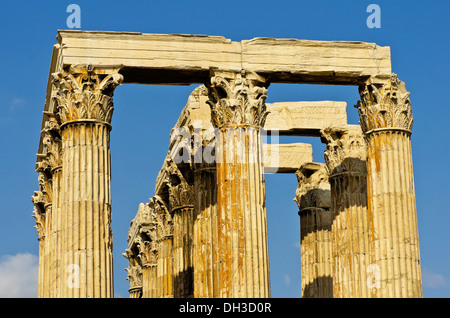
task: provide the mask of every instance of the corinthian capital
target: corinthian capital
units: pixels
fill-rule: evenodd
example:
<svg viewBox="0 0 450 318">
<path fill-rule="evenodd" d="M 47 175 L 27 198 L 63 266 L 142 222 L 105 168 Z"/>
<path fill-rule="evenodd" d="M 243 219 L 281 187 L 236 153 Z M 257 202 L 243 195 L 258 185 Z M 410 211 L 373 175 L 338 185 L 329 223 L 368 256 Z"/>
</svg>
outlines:
<svg viewBox="0 0 450 318">
<path fill-rule="evenodd" d="M 248 126 L 263 127 L 266 117 L 268 113 L 266 109 L 265 100 L 267 97 L 267 84 L 264 79 L 256 74 L 236 73 L 214 72 L 207 86 L 209 99 L 208 103 L 211 108 L 211 114 L 213 123 L 215 127 L 220 128 L 246 127 Z"/>
<path fill-rule="evenodd" d="M 186 207 L 194 207 L 194 192 L 193 185 L 188 182 L 183 174 L 178 167 L 173 161 L 169 161 L 167 169 L 167 181 L 169 196 L 169 202 L 170 210 L 173 212 L 178 209 Z"/>
<path fill-rule="evenodd" d="M 123 82 L 123 77 L 120 73 L 103 74 L 90 66 L 79 65 L 81 66 L 71 66 L 70 70 L 52 74 L 53 80 L 53 91 L 52 99 L 56 104 L 59 116 L 63 125 L 70 122 L 76 122 L 82 120 L 90 120 L 110 124 L 114 108 L 112 98 L 115 88 Z"/>
<path fill-rule="evenodd" d="M 321 130 L 321 141 L 326 143 L 326 149 L 324 153 L 325 162 L 330 175 L 341 173 L 366 174 L 366 160 L 367 154 L 366 143 L 360 127 L 359 125 L 348 125 L 341 127 L 331 127 Z"/>
<path fill-rule="evenodd" d="M 44 158 L 45 163 L 42 163 L 38 169 L 46 169 L 42 166 L 47 166 L 52 170 L 61 167 L 61 146 L 60 127 L 55 118 L 51 117 L 45 124 L 43 131 L 44 133 L 43 142 L 44 148 L 43 152 L 46 156 L 45 160 Z"/>
<path fill-rule="evenodd" d="M 356 106 L 360 116 L 360 122 L 363 132 L 366 134 L 378 129 L 399 129 L 411 132 L 413 120 L 411 105 L 409 97 L 410 93 L 406 91 L 405 84 L 397 78 L 396 74 L 382 76 L 370 77 L 366 82 L 359 86 L 359 91 L 361 99 Z"/>
<path fill-rule="evenodd" d="M 296 191 L 296 195 L 294 199 L 299 207 L 300 211 L 310 208 L 318 208 L 329 209 L 331 205 L 330 186 L 328 179 L 328 174 L 325 165 L 321 163 L 304 163 L 296 172 L 298 186 Z"/>
<path fill-rule="evenodd" d="M 167 237 L 173 236 L 173 219 L 171 214 L 168 209 L 166 204 L 159 196 L 155 195 L 154 197 L 150 198 L 149 203 L 148 203 L 151 210 L 152 210 L 156 213 L 155 221 L 157 225 L 157 235 L 158 241 L 165 239 Z"/>
<path fill-rule="evenodd" d="M 35 228 L 37 229 L 38 233 L 38 239 L 40 240 L 44 238 L 46 229 L 45 225 L 46 215 L 46 207 L 49 202 L 48 203 L 48 198 L 43 192 L 39 191 L 35 191 L 33 196 L 32 197 L 32 201 L 34 205 L 34 208 L 32 217 L 35 218 L 36 223 Z"/>
</svg>

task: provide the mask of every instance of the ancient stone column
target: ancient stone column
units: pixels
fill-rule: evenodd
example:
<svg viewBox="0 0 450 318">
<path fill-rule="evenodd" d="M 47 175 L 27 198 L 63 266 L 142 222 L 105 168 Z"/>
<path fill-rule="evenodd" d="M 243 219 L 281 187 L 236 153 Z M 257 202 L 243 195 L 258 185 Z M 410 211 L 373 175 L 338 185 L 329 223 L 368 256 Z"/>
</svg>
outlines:
<svg viewBox="0 0 450 318">
<path fill-rule="evenodd" d="M 207 84 L 213 124 L 218 130 L 216 137 L 217 197 L 217 241 L 218 297 L 269 297 L 270 293 L 267 230 L 265 207 L 265 192 L 263 168 L 261 157 L 261 141 L 260 130 L 267 115 L 265 101 L 268 84 L 256 74 L 212 72 L 210 80 Z"/>
<path fill-rule="evenodd" d="M 38 291 L 38 297 L 56 297 L 58 290 L 56 282 L 58 275 L 58 264 L 56 231 L 57 227 L 56 221 L 60 216 L 59 208 L 60 176 L 61 169 L 60 154 L 61 142 L 59 132 L 59 126 L 55 117 L 50 117 L 46 122 L 43 131 L 43 149 L 42 154 L 44 157 L 38 162 L 36 171 L 39 173 L 39 185 L 40 191 L 35 192 L 32 200 L 35 205 L 34 216 L 36 219 L 36 227 L 38 230 L 40 245 Z"/>
<path fill-rule="evenodd" d="M 218 273 L 217 268 L 218 264 L 217 225 L 217 193 L 216 170 L 216 163 L 210 164 L 204 163 L 196 166 L 194 178 L 194 212 L 195 216 L 194 227 L 194 237 L 193 241 L 194 247 L 194 298 L 218 298 Z"/>
<path fill-rule="evenodd" d="M 331 234 L 332 214 L 330 211 L 330 185 L 328 181 L 328 174 L 325 165 L 320 163 L 305 163 L 296 172 L 298 183 L 295 199 L 299 208 L 300 224 L 301 275 L 302 291 L 302 298 L 333 298 L 332 263 L 332 238 Z"/>
<path fill-rule="evenodd" d="M 329 175 L 331 191 L 331 207 L 333 218 L 332 230 L 333 248 L 333 298 L 353 298 L 370 297 L 370 291 L 367 282 L 369 264 L 369 240 L 367 210 L 366 163 L 367 148 L 359 125 L 347 125 L 342 127 L 332 127 L 321 130 L 321 141 L 327 144 L 324 156 Z"/>
<path fill-rule="evenodd" d="M 162 199 L 155 195 L 155 196 L 150 199 L 149 205 L 151 209 L 155 211 L 156 215 L 157 231 L 158 254 L 157 258 L 156 287 L 157 298 L 174 298 L 173 283 L 173 219 L 166 204 Z"/>
<path fill-rule="evenodd" d="M 150 203 L 141 203 L 135 218 L 131 222 L 127 240 L 128 246 L 125 253 L 121 254 L 129 260 L 129 267 L 125 269 L 127 272 L 127 278 L 130 283 L 130 298 L 157 298 L 157 276 L 158 242 L 158 223 L 156 211 L 150 207 Z"/>
<path fill-rule="evenodd" d="M 360 117 L 360 124 L 366 138 L 368 150 L 367 165 L 367 181 L 369 228 L 369 233 L 371 253 L 370 262 L 374 270 L 371 293 L 373 297 L 422 297 L 421 272 L 413 170 L 411 146 L 410 140 L 413 118 L 409 95 L 403 82 L 394 74 L 369 77 L 359 88 L 361 99 L 357 106 Z"/>
<path fill-rule="evenodd" d="M 158 237 L 158 224 L 156 212 L 155 210 L 148 209 L 149 218 L 146 218 L 145 222 L 141 223 L 139 231 L 140 233 L 138 240 L 137 246 L 139 250 L 139 256 L 142 268 L 142 298 L 157 298 L 157 264 L 159 248 Z M 148 203 L 145 207 L 149 207 Z"/>
<path fill-rule="evenodd" d="M 61 122 L 62 167 L 61 188 L 61 207 L 62 219 L 60 233 L 61 240 L 62 280 L 60 297 L 113 297 L 113 275 L 111 217 L 111 202 L 110 187 L 111 173 L 109 141 L 113 108 L 113 93 L 116 86 L 121 84 L 123 77 L 117 73 L 106 74 L 89 66 L 74 66 L 53 75 L 53 100 L 56 104 Z"/>
<path fill-rule="evenodd" d="M 129 292 L 130 298 L 143 298 L 143 273 L 142 266 L 138 260 L 138 255 L 134 254 L 132 250 L 128 249 L 124 255 L 129 261 L 129 267 L 125 269 L 127 272 L 127 279 L 130 284 Z"/>
<path fill-rule="evenodd" d="M 49 261 L 47 255 L 48 248 L 46 248 L 48 244 L 46 239 L 47 229 L 47 217 L 48 213 L 51 208 L 51 204 L 52 203 L 48 204 L 48 198 L 44 195 L 42 191 L 36 191 L 32 197 L 32 201 L 34 205 L 33 216 L 36 221 L 36 228 L 38 232 L 39 248 L 38 283 L 38 297 L 41 298 L 45 297 L 49 297 L 48 278 L 49 274 L 48 269 Z"/>
<path fill-rule="evenodd" d="M 182 172 L 176 164 L 171 161 L 167 170 L 168 178 L 169 206 L 173 219 L 173 292 L 175 298 L 185 298 L 194 296 L 194 288 L 193 247 L 193 239 L 194 197 L 192 181 L 193 177 L 189 167 Z"/>
</svg>

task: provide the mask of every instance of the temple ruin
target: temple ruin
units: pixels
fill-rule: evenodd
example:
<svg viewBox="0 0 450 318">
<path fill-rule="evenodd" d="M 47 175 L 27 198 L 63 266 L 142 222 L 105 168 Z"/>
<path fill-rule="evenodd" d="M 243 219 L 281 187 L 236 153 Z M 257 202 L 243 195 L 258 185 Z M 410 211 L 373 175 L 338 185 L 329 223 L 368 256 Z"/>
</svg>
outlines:
<svg viewBox="0 0 450 318">
<path fill-rule="evenodd" d="M 129 246 L 123 254 L 128 260 L 127 276 L 130 298 L 174 298 L 271 297 L 264 173 L 288 173 L 298 180 L 298 187 L 291 192 L 299 210 L 302 298 L 344 298 L 423 297 L 411 146 L 412 113 L 409 95 L 404 83 L 391 71 L 390 48 L 362 42 L 261 38 L 237 42 L 218 36 L 146 34 L 129 32 L 59 31 L 51 60 L 36 167 L 40 189 L 32 197 L 39 242 L 39 277 L 38 296 L 74 298 L 113 297 L 112 231 L 110 136 L 114 89 L 123 84 L 196 85 L 171 132 L 167 155 L 155 182 L 155 193 L 149 193 L 149 200 L 140 204 L 129 228 L 127 240 Z M 360 100 L 356 106 L 360 119 L 360 125 L 347 124 L 347 103 L 339 101 L 308 101 L 265 103 L 271 83 L 353 85 L 359 88 Z M 268 135 L 310 136 L 319 138 L 326 146 L 323 163 L 313 162 L 312 145 L 304 143 L 277 144 L 264 142 Z"/>
</svg>

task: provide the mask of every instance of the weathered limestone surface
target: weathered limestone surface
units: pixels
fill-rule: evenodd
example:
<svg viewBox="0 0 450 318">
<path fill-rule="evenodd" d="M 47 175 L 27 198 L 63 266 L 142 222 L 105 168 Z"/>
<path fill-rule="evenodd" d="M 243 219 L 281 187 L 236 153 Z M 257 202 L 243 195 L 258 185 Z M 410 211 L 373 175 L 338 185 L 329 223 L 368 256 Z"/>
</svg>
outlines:
<svg viewBox="0 0 450 318">
<path fill-rule="evenodd" d="M 367 278 L 370 274 L 369 253 L 369 234 L 367 210 L 366 160 L 367 150 L 361 129 L 359 125 L 348 125 L 339 127 L 331 127 L 321 130 L 322 142 L 326 143 L 325 160 L 329 176 L 331 191 L 331 210 L 333 218 L 332 228 L 333 250 L 333 290 L 334 298 L 353 298 L 370 297 L 370 286 L 367 282 Z"/>
<path fill-rule="evenodd" d="M 332 248 L 333 244 L 331 232 L 331 225 L 333 220 L 331 210 L 330 185 L 328 181 L 328 174 L 324 164 L 310 162 L 301 165 L 296 174 L 298 182 L 298 186 L 294 200 L 299 207 L 300 225 L 301 274 L 302 298 L 333 298 L 333 271 Z"/>
<path fill-rule="evenodd" d="M 299 166 L 306 162 L 312 162 L 313 158 L 311 144 L 301 143 L 292 143 L 288 144 L 263 144 L 264 173 L 295 173 Z"/>
<path fill-rule="evenodd" d="M 287 102 L 267 103 L 268 114 L 265 122 L 264 129 L 269 130 L 278 130 L 280 135 L 313 136 L 320 136 L 320 130 L 333 125 L 347 125 L 347 120 L 346 103 L 333 101 L 310 101 L 308 102 Z"/>
<path fill-rule="evenodd" d="M 199 164 L 195 167 L 194 184 L 195 201 L 194 208 L 195 215 L 194 232 L 194 293 L 194 297 L 199 298 L 215 298 L 219 297 L 218 288 L 218 263 L 218 248 L 217 201 L 217 181 L 216 168 L 215 164 L 204 164 Z"/>
<path fill-rule="evenodd" d="M 59 63 L 65 65 L 89 63 L 95 66 L 124 66 L 126 82 L 171 83 L 204 83 L 210 69 L 216 69 L 239 72 L 243 69 L 260 74 L 271 74 L 271 82 L 285 82 L 289 81 L 302 82 L 308 81 L 327 82 L 333 77 L 333 83 L 349 83 L 356 84 L 356 79 L 360 77 L 391 72 L 390 57 L 390 49 L 370 43 L 343 41 L 316 41 L 293 39 L 258 38 L 236 42 L 220 36 L 169 34 L 146 34 L 131 32 L 98 32 L 63 30 L 58 32 L 58 41 L 62 49 Z M 159 70 L 160 78 L 152 77 L 144 78 L 144 73 L 138 74 L 135 69 Z M 185 71 L 181 74 L 172 71 Z"/>
<path fill-rule="evenodd" d="M 369 231 L 371 255 L 370 262 L 376 265 L 380 273 L 379 288 L 373 288 L 371 297 L 422 297 L 422 287 L 418 231 L 412 158 L 411 143 L 410 139 L 413 120 L 410 98 L 403 82 L 399 80 L 395 74 L 389 74 L 369 78 L 359 88 L 361 99 L 357 106 L 360 116 L 361 127 L 366 137 L 368 150 L 367 161 L 367 172 Z"/>
</svg>

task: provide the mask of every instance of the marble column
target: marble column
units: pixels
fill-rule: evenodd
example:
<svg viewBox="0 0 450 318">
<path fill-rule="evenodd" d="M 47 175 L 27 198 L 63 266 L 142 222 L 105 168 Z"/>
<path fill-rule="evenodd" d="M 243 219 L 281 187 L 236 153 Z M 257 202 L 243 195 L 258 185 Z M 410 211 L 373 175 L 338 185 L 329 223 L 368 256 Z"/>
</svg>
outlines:
<svg viewBox="0 0 450 318">
<path fill-rule="evenodd" d="M 333 292 L 334 298 L 353 298 L 370 297 L 370 291 L 367 282 L 369 265 L 369 241 L 367 207 L 366 164 L 367 149 L 360 125 L 348 125 L 341 127 L 333 127 L 321 130 L 321 139 L 326 145 L 324 156 L 329 176 L 331 191 L 331 208 L 333 216 L 332 232 L 333 246 Z"/>
<path fill-rule="evenodd" d="M 60 150 L 61 142 L 59 132 L 59 126 L 55 117 L 50 117 L 43 128 L 43 147 L 42 152 L 43 158 L 38 162 L 36 171 L 39 173 L 39 189 L 32 198 L 35 205 L 34 216 L 36 219 L 36 227 L 38 230 L 40 246 L 39 251 L 39 260 L 38 297 L 56 297 L 58 290 L 56 282 L 58 275 L 58 259 L 57 254 L 56 225 L 55 220 L 60 217 L 59 206 L 60 180 L 61 165 L 60 158 Z"/>
<path fill-rule="evenodd" d="M 61 122 L 62 167 L 61 184 L 61 209 L 62 219 L 60 232 L 61 242 L 62 276 L 60 297 L 70 298 L 113 297 L 113 275 L 111 219 L 111 201 L 110 186 L 111 174 L 110 147 L 110 136 L 113 102 L 112 98 L 115 87 L 121 84 L 123 76 L 115 72 L 111 73 L 81 65 L 71 67 L 53 75 L 53 94 L 52 99 L 56 104 Z"/>
<path fill-rule="evenodd" d="M 270 293 L 267 224 L 265 208 L 265 196 L 264 175 L 261 157 L 262 148 L 260 130 L 263 126 L 267 113 L 265 103 L 268 83 L 261 77 L 256 74 L 212 71 L 210 81 L 207 85 L 213 125 L 219 130 L 216 137 L 217 199 L 217 243 L 218 249 L 217 262 L 218 276 L 217 297 L 269 297 Z"/>
<path fill-rule="evenodd" d="M 193 175 L 189 165 L 184 169 L 169 161 L 167 172 L 168 178 L 169 208 L 173 218 L 173 290 L 175 298 L 192 298 L 194 295 L 194 279 L 193 256 L 193 243 L 194 231 L 193 226 L 194 220 L 194 208 Z"/>
<path fill-rule="evenodd" d="M 332 239 L 331 234 L 332 214 L 330 211 L 330 185 L 328 181 L 328 174 L 325 165 L 320 163 L 305 163 L 296 172 L 298 183 L 295 199 L 299 208 L 300 224 L 301 278 L 302 292 L 302 298 L 333 298 L 332 258 Z"/>
<path fill-rule="evenodd" d="M 149 205 L 151 209 L 155 211 L 156 215 L 157 233 L 157 249 L 156 284 L 156 298 L 174 298 L 173 279 L 173 239 L 174 229 L 172 216 L 166 203 L 156 195 L 150 199 Z"/>
<path fill-rule="evenodd" d="M 49 297 L 49 292 L 47 276 L 48 278 L 48 262 L 47 253 L 46 253 L 48 249 L 46 245 L 48 244 L 46 239 L 47 229 L 47 214 L 49 209 L 51 209 L 51 205 L 47 205 L 47 200 L 44 195 L 41 191 L 36 191 L 32 197 L 32 201 L 34 205 L 33 216 L 36 221 L 36 228 L 38 232 L 39 249 L 38 278 L 38 297 L 40 298 Z"/>
<path fill-rule="evenodd" d="M 194 263 L 194 298 L 218 298 L 218 273 L 217 269 L 218 263 L 217 226 L 217 194 L 216 167 L 215 163 L 211 164 L 203 163 L 196 166 L 194 174 L 194 213 L 195 217 L 194 222 L 194 237 L 193 241 L 194 247 L 194 255 L 193 259 Z"/>
<path fill-rule="evenodd" d="M 48 297 L 59 297 L 61 282 L 60 237 L 61 221 L 61 175 L 62 171 L 61 144 L 60 126 L 57 119 L 52 117 L 45 123 L 44 132 L 45 136 L 43 140 L 44 147 L 52 178 L 52 197 L 51 214 L 49 214 L 48 225 L 49 252 L 48 253 L 50 263 L 48 273 L 50 278 L 48 282 L 49 286 Z"/>
<path fill-rule="evenodd" d="M 410 93 L 406 91 L 404 82 L 400 81 L 395 74 L 387 74 L 369 78 L 360 84 L 359 90 L 361 99 L 356 106 L 360 116 L 360 124 L 366 139 L 368 148 L 367 167 L 367 184 L 370 246 L 372 251 L 370 259 L 374 272 L 371 292 L 373 297 L 422 297 L 422 290 L 419 243 L 411 144 L 411 134 L 413 119 L 410 98 Z"/>
<path fill-rule="evenodd" d="M 125 270 L 127 271 L 127 279 L 130 283 L 129 293 L 131 298 L 156 298 L 157 294 L 156 290 L 157 286 L 157 269 L 158 249 L 159 245 L 158 240 L 158 221 L 156 211 L 150 207 L 150 203 L 141 203 L 135 218 L 131 222 L 127 240 L 128 246 L 123 256 L 128 259 L 129 265 Z"/>
<path fill-rule="evenodd" d="M 129 261 L 129 266 L 130 267 L 126 268 L 127 274 L 127 280 L 130 282 L 129 295 L 130 298 L 143 298 L 143 280 L 144 278 L 142 265 L 139 263 L 137 255 L 133 254 L 132 250 L 127 250 L 127 257 Z"/>
</svg>

